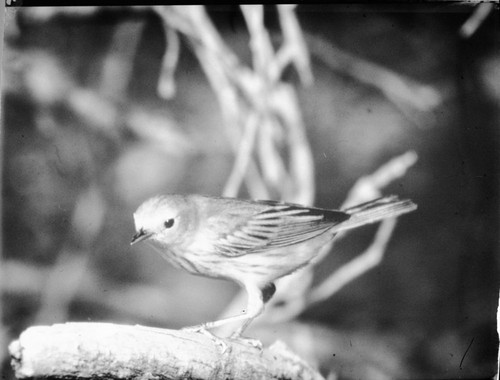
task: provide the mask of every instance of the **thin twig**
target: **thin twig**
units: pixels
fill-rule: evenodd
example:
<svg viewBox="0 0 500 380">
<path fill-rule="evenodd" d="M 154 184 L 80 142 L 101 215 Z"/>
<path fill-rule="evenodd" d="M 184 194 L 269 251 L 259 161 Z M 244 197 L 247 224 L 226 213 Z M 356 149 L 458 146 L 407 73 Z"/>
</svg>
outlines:
<svg viewBox="0 0 500 380">
<path fill-rule="evenodd" d="M 388 243 L 396 224 L 397 219 L 393 218 L 382 221 L 373 241 L 369 248 L 333 273 L 317 287 L 312 290 L 307 298 L 305 306 L 322 301 L 326 299 L 337 292 L 346 285 L 376 266 L 381 262 L 385 252 Z"/>
<path fill-rule="evenodd" d="M 478 29 L 493 10 L 495 5 L 494 6 L 494 2 L 486 2 L 477 4 L 477 5 L 472 14 L 460 28 L 459 33 L 462 38 L 470 38 Z"/>
<path fill-rule="evenodd" d="M 313 165 L 309 148 L 303 149 L 306 143 L 305 132 L 296 132 L 304 129 L 300 115 L 297 111 L 290 115 L 289 109 L 295 110 L 299 108 L 295 97 L 288 94 L 278 107 L 273 106 L 271 99 L 276 99 L 284 93 L 283 84 L 279 81 L 282 72 L 272 68 L 276 64 L 275 53 L 268 33 L 263 24 L 263 7 L 258 5 L 246 5 L 241 8 L 250 33 L 250 44 L 254 65 L 253 70 L 241 64 L 238 58 L 226 45 L 202 7 L 183 7 L 155 8 L 164 19 L 165 26 L 175 28 L 188 37 L 204 71 L 216 95 L 226 127 L 228 137 L 236 155 L 235 164 L 225 187 L 224 194 L 237 195 L 243 177 L 251 195 L 255 197 L 264 194 L 270 194 L 281 199 L 293 200 L 298 193 L 300 198 L 311 200 L 314 191 L 310 191 L 314 184 L 312 172 Z M 292 8 L 286 7 L 281 10 L 284 26 L 287 30 L 287 44 L 292 45 L 294 39 L 300 35 Z M 291 154 L 288 158 L 293 174 L 287 171 L 287 164 L 280 153 L 282 141 L 289 145 Z M 255 132 L 259 138 L 259 148 L 257 152 L 261 166 L 257 166 L 253 159 Z M 278 140 L 274 138 L 281 130 L 291 135 L 290 140 Z M 259 120 L 255 130 L 248 130 L 248 120 Z M 294 51 L 305 53 L 304 45 L 299 41 Z M 300 189 L 305 182 L 306 191 Z M 305 57 L 302 66 L 309 60 Z M 266 144 L 261 144 L 264 137 Z M 304 71 L 305 67 L 299 69 Z M 258 181 L 256 186 L 254 180 Z"/>
<path fill-rule="evenodd" d="M 290 178 L 292 182 L 284 191 L 283 199 L 307 205 L 314 203 L 315 190 L 314 169 L 314 161 L 311 148 L 308 142 L 302 117 L 295 92 L 291 86 L 283 84 L 275 93 L 272 99 L 272 106 L 275 111 L 284 120 L 284 124 L 287 128 L 286 135 L 290 152 L 289 164 L 290 168 Z M 290 105 L 297 105 L 291 108 Z"/>
<path fill-rule="evenodd" d="M 274 118 L 270 116 L 271 112 L 267 112 L 267 121 L 260 126 L 259 133 L 259 142 L 257 146 L 257 152 L 263 178 L 266 182 L 269 188 L 275 191 L 274 196 L 282 200 L 293 201 L 285 196 L 284 191 L 290 184 L 289 174 L 287 171 L 286 163 L 279 150 L 280 145 L 282 145 L 283 135 L 283 129 L 279 122 Z"/>
<path fill-rule="evenodd" d="M 277 63 L 280 75 L 289 62 L 293 62 L 303 85 L 311 85 L 313 82 L 313 76 L 310 62 L 310 58 L 303 33 L 301 29 L 294 11 L 296 6 L 291 4 L 277 4 L 279 15 L 280 23 L 283 34 L 284 43 L 276 55 Z"/>
<path fill-rule="evenodd" d="M 341 207 L 343 209 L 377 198 L 381 196 L 381 190 L 396 180 L 405 176 L 406 172 L 418 161 L 418 155 L 413 151 L 408 151 L 401 155 L 394 157 L 371 174 L 360 178 L 356 182 L 349 192 L 347 197 Z"/>
<path fill-rule="evenodd" d="M 429 85 L 421 84 L 414 80 L 387 68 L 347 52 L 335 46 L 330 42 L 318 36 L 309 34 L 305 36 L 312 54 L 324 63 L 333 69 L 348 75 L 365 84 L 373 86 L 381 91 L 389 100 L 395 104 L 402 110 L 409 106 L 416 110 L 426 112 L 431 111 L 444 101 L 441 95 L 433 86 Z"/>
<path fill-rule="evenodd" d="M 223 191 L 223 196 L 236 197 L 240 188 L 240 186 L 244 179 L 247 168 L 251 160 L 251 156 L 254 148 L 256 134 L 258 127 L 259 119 L 256 118 L 256 115 L 249 115 L 244 133 L 241 139 L 240 144 L 233 168 Z"/>
<path fill-rule="evenodd" d="M 174 77 L 178 62 L 180 53 L 180 43 L 178 33 L 173 28 L 166 26 L 166 34 L 167 46 L 163 57 L 160 75 L 158 82 L 157 89 L 159 95 L 165 99 L 169 99 L 173 97 L 176 91 L 175 81 Z"/>
<path fill-rule="evenodd" d="M 250 48 L 252 53 L 253 63 L 253 69 L 260 79 L 264 79 L 263 84 L 267 86 L 272 84 L 279 78 L 268 78 L 269 66 L 273 64 L 272 59 L 274 52 L 268 32 L 264 25 L 264 11 L 262 5 L 241 5 L 240 7 L 248 28 L 250 36 Z"/>
</svg>

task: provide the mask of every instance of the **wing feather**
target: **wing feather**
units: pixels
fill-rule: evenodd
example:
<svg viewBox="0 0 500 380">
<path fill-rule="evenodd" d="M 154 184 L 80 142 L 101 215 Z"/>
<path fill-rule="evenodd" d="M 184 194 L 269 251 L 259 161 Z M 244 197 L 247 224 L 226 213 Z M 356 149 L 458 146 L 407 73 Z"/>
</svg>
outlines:
<svg viewBox="0 0 500 380">
<path fill-rule="evenodd" d="M 231 232 L 219 237 L 215 244 L 216 249 L 219 253 L 229 256 L 237 256 L 285 247 L 306 241 L 322 234 L 330 229 L 335 225 L 349 219 L 350 215 L 346 213 L 338 211 L 304 207 L 299 205 L 273 202 L 262 202 L 263 210 L 246 216 L 235 226 Z"/>
</svg>

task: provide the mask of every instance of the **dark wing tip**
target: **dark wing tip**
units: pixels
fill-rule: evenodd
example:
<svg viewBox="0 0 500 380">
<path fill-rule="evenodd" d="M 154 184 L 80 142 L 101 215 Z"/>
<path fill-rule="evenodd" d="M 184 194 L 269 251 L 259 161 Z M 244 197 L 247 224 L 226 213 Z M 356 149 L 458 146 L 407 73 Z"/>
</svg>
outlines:
<svg viewBox="0 0 500 380">
<path fill-rule="evenodd" d="M 349 219 L 350 218 L 350 214 L 341 211 L 331 210 L 326 210 L 320 209 L 324 216 L 324 221 L 328 223 L 334 224 L 338 224 L 343 222 Z"/>
</svg>

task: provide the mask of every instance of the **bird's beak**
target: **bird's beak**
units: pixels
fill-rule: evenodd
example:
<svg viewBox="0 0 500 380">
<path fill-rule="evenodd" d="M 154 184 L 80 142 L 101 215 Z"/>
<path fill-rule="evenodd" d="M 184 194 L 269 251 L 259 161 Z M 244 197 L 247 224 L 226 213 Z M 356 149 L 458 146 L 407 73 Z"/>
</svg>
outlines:
<svg viewBox="0 0 500 380">
<path fill-rule="evenodd" d="M 148 238 L 151 236 L 151 233 L 148 233 L 141 228 L 133 237 L 130 244 L 132 245 Z"/>
</svg>

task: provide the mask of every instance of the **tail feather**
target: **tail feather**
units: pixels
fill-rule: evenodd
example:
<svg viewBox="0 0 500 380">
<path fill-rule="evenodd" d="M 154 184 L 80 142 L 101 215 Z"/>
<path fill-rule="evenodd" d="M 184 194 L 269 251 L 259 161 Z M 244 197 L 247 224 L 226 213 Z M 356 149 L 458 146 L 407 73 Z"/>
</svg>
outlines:
<svg viewBox="0 0 500 380">
<path fill-rule="evenodd" d="M 396 196 L 387 196 L 352 207 L 342 210 L 349 214 L 350 218 L 344 222 L 338 225 L 338 230 L 342 230 L 354 228 L 367 224 L 374 223 L 386 218 L 395 217 L 415 210 L 418 206 L 409 199 L 401 200 Z"/>
</svg>

